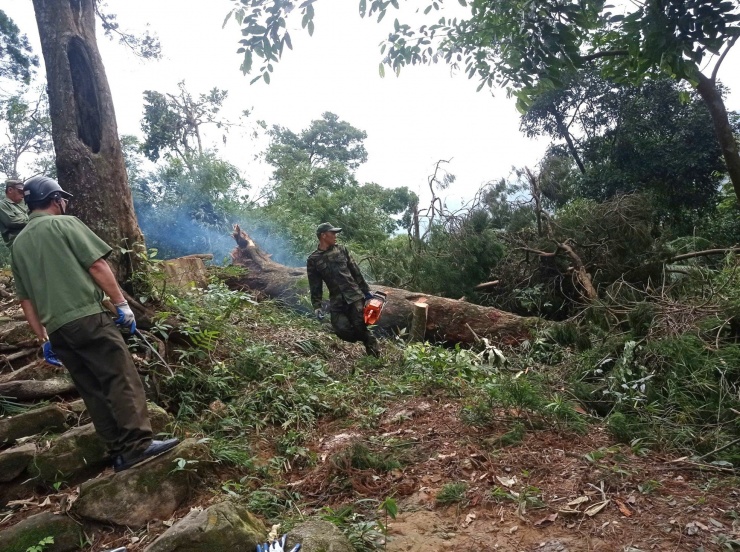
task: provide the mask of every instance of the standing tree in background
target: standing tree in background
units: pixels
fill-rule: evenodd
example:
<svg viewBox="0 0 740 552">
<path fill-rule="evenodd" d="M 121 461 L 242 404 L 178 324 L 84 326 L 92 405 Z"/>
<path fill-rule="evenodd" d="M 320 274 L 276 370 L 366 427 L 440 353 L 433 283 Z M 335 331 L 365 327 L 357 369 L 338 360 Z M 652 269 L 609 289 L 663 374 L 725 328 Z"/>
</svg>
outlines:
<svg viewBox="0 0 740 552">
<path fill-rule="evenodd" d="M 266 161 L 274 167 L 270 187 L 263 192 L 266 202 L 263 212 L 267 220 L 268 232 L 272 231 L 291 240 L 295 253 L 305 254 L 315 247 L 315 229 L 317 224 L 328 220 L 343 228 L 343 237 L 366 250 L 385 240 L 397 230 L 410 224 L 410 209 L 419 199 L 405 187 L 389 189 L 374 183 L 358 184 L 354 172 L 368 157 L 364 146 L 365 132 L 340 119 L 337 115 L 327 112 L 299 133 L 277 126 L 269 131 L 271 142 L 265 155 Z"/>
<path fill-rule="evenodd" d="M 95 0 L 33 0 L 47 76 L 52 133 L 56 156 L 57 175 L 60 185 L 74 195 L 69 212 L 79 217 L 100 237 L 115 249 L 110 259 L 119 281 L 127 281 L 136 267 L 136 256 L 128 252 L 143 247 L 143 237 L 136 220 L 119 138 L 111 94 L 98 48 L 95 33 L 96 12 Z"/>
<path fill-rule="evenodd" d="M 0 144 L 0 172 L 10 178 L 21 178 L 18 169 L 19 158 L 28 154 L 44 157 L 52 150 L 51 135 L 51 123 L 48 112 L 48 105 L 45 93 L 41 93 L 35 100 L 29 101 L 21 95 L 14 95 L 5 100 L 0 102 L 0 121 L 4 121 L 6 125 L 5 132 L 6 141 Z"/>
<path fill-rule="evenodd" d="M 3 10 L 0 10 L 0 78 L 16 79 L 28 84 L 33 70 L 38 64 L 38 60 L 31 50 L 27 37 L 21 34 L 19 29 Z"/>
<path fill-rule="evenodd" d="M 469 18 L 438 19 L 415 29 L 396 20 L 387 41 L 382 47 L 384 62 L 396 72 L 408 65 L 444 62 L 464 69 L 470 78 L 477 75 L 481 80 L 479 88 L 501 85 L 518 97 L 519 109 L 526 110 L 537 96 L 559 86 L 567 76 L 586 67 L 596 66 L 605 76 L 632 83 L 664 74 L 695 87 L 708 107 L 716 134 L 736 195 L 740 198 L 740 153 L 716 78 L 723 61 L 740 36 L 740 2 L 729 0 L 648 0 L 621 4 L 622 14 L 602 0 L 457 0 L 470 8 Z M 299 3 L 288 0 L 253 0 L 247 3 L 236 1 L 232 13 L 242 28 L 243 72 L 251 71 L 254 54 L 264 59 L 260 75 L 267 81 L 285 46 L 292 47 L 285 20 Z M 390 7 L 399 8 L 399 0 L 358 0 L 361 17 L 377 14 L 380 21 Z M 302 24 L 312 34 L 314 13 L 313 0 L 301 2 Z M 444 0 L 426 1 L 425 14 L 441 9 Z"/>
<path fill-rule="evenodd" d="M 145 137 L 142 150 L 147 158 L 155 162 L 161 157 L 178 157 L 193 172 L 192 159 L 204 153 L 202 134 L 202 126 L 212 124 L 221 129 L 228 129 L 231 123 L 219 117 L 219 113 L 229 92 L 214 87 L 208 94 L 200 94 L 196 99 L 185 87 L 185 81 L 178 83 L 179 94 L 165 94 L 150 90 L 144 91 L 144 116 L 141 127 Z"/>
</svg>

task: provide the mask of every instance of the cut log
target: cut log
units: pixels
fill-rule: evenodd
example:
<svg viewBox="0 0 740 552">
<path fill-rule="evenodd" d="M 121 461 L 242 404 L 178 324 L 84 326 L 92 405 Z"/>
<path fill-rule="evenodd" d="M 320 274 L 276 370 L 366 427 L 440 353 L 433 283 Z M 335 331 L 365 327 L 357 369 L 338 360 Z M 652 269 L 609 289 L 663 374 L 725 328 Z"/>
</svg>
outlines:
<svg viewBox="0 0 740 552">
<path fill-rule="evenodd" d="M 470 344 L 476 341 L 475 334 L 506 344 L 513 344 L 529 338 L 531 330 L 542 321 L 538 318 L 526 318 L 493 308 L 406 290 L 381 286 L 372 286 L 372 289 L 386 293 L 387 299 L 382 315 L 376 326 L 383 333 L 398 332 L 403 329 L 410 330 L 413 318 L 414 305 L 421 302 L 427 305 L 427 316 L 423 339 L 451 344 L 460 343 Z M 235 224 L 233 236 L 238 246 L 231 253 L 234 264 L 247 268 L 246 274 L 227 278 L 226 283 L 231 289 L 249 291 L 277 300 L 294 309 L 304 312 L 310 312 L 308 297 L 308 280 L 305 267 L 289 267 L 273 261 L 239 226 Z"/>
<path fill-rule="evenodd" d="M 413 342 L 420 342 L 424 341 L 426 332 L 426 326 L 428 315 L 428 307 L 426 303 L 418 302 L 413 305 L 413 317 L 410 334 L 410 340 Z"/>
</svg>

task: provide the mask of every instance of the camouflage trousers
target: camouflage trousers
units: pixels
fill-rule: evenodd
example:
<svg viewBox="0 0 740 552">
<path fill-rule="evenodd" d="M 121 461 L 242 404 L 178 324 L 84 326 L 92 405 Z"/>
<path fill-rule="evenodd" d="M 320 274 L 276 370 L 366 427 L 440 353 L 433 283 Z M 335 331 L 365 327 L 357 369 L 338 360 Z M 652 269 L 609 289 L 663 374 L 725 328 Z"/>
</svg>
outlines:
<svg viewBox="0 0 740 552">
<path fill-rule="evenodd" d="M 368 328 L 364 321 L 364 301 L 362 299 L 349 304 L 345 304 L 341 310 L 334 310 L 338 307 L 332 307 L 331 316 L 331 323 L 338 337 L 344 341 L 353 342 L 362 341 L 365 345 L 367 354 L 375 356 L 379 356 L 379 349 L 377 339 Z"/>
</svg>

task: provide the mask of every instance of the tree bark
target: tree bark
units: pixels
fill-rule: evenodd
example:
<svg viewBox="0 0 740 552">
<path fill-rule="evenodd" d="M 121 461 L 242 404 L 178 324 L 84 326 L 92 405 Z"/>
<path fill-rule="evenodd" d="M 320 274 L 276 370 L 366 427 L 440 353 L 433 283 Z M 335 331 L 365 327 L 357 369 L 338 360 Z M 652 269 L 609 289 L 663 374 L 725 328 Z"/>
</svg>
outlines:
<svg viewBox="0 0 740 552">
<path fill-rule="evenodd" d="M 740 154 L 737 141 L 730 123 L 722 96 L 716 85 L 715 81 L 698 72 L 699 83 L 697 89 L 707 106 L 713 121 L 715 133 L 721 148 L 727 166 L 728 174 L 739 202 L 740 200 Z"/>
<path fill-rule="evenodd" d="M 11 399 L 20 400 L 37 400 L 50 398 L 59 395 L 63 395 L 75 391 L 75 386 L 71 381 L 59 378 L 53 378 L 46 380 L 22 380 L 9 382 L 0 384 L 0 395 Z"/>
<path fill-rule="evenodd" d="M 47 76 L 49 103 L 58 180 L 62 187 L 74 195 L 68 213 L 77 216 L 115 250 L 109 259 L 120 282 L 127 280 L 135 268 L 136 256 L 121 251 L 143 247 L 143 238 L 136 219 L 119 138 L 111 93 L 96 42 L 94 0 L 33 0 Z"/>
<path fill-rule="evenodd" d="M 387 299 L 382 315 L 376 326 L 385 334 L 411 328 L 415 303 L 427 304 L 427 316 L 423 339 L 451 344 L 459 343 L 470 344 L 476 342 L 476 336 L 488 338 L 504 344 L 513 344 L 529 338 L 533 329 L 541 320 L 537 318 L 522 317 L 493 308 L 401 289 L 373 285 L 373 289 L 386 293 Z M 234 264 L 245 267 L 247 271 L 245 275 L 229 278 L 225 281 L 230 288 L 254 292 L 279 301 L 296 310 L 310 312 L 307 299 L 308 281 L 305 268 L 288 267 L 275 262 L 236 224 L 233 235 L 238 247 L 231 253 Z"/>
</svg>

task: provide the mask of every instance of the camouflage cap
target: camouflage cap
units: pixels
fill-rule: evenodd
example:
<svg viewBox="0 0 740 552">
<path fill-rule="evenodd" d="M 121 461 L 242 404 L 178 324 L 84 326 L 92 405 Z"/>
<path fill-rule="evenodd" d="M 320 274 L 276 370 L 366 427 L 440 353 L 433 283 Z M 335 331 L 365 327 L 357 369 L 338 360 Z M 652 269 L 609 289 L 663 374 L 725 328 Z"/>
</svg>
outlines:
<svg viewBox="0 0 740 552">
<path fill-rule="evenodd" d="M 16 187 L 14 188 L 19 188 L 19 189 L 23 187 L 23 181 L 15 179 L 8 179 L 5 181 L 5 185 L 6 189 Z"/>
<path fill-rule="evenodd" d="M 317 226 L 316 235 L 318 236 L 323 233 L 328 232 L 332 232 L 337 233 L 342 231 L 342 228 L 338 228 L 333 226 L 330 222 L 325 222 Z"/>
</svg>

